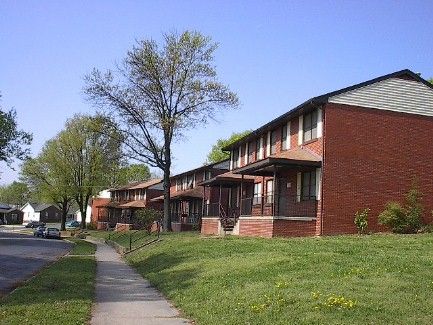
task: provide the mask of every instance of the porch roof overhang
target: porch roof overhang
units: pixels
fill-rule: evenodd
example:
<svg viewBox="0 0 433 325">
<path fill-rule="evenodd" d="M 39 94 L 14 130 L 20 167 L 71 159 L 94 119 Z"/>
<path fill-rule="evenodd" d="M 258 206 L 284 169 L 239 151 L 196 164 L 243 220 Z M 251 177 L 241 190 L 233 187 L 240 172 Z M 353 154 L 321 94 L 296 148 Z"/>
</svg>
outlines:
<svg viewBox="0 0 433 325">
<path fill-rule="evenodd" d="M 251 183 L 255 182 L 254 181 L 254 177 L 248 176 L 244 176 L 242 179 L 242 175 L 233 174 L 233 172 L 228 172 L 221 174 L 214 177 L 208 180 L 203 181 L 198 185 L 203 186 L 218 186 L 229 187 L 240 184 L 241 182 L 246 183 L 250 182 Z"/>
<path fill-rule="evenodd" d="M 146 202 L 144 201 L 135 200 L 124 204 L 122 204 L 117 207 L 122 208 L 145 208 L 146 206 Z"/>
<path fill-rule="evenodd" d="M 245 166 L 233 171 L 234 174 L 261 176 L 272 176 L 280 171 L 294 168 L 309 167 L 320 167 L 322 163 L 321 157 L 311 152 L 304 149 L 298 149 L 294 150 L 290 150 L 283 153 L 278 156 L 272 156 Z"/>
<path fill-rule="evenodd" d="M 95 206 L 98 208 L 119 208 L 120 203 L 119 202 L 111 201 L 106 203 L 105 203 Z"/>
<path fill-rule="evenodd" d="M 195 187 L 195 188 L 187 190 L 174 193 L 170 195 L 170 200 L 177 200 L 181 201 L 184 200 L 199 199 L 203 199 L 203 195 L 202 191 L 204 191 L 199 187 Z M 149 200 L 155 202 L 159 202 L 164 201 L 164 196 L 162 195 Z"/>
</svg>

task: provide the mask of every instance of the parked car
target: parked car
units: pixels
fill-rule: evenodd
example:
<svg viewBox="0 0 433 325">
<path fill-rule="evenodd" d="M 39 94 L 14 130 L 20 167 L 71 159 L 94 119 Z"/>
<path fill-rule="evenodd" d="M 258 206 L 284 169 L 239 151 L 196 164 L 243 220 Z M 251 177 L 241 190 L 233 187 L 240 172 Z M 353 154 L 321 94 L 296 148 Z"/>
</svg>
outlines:
<svg viewBox="0 0 433 325">
<path fill-rule="evenodd" d="M 65 227 L 68 228 L 78 228 L 80 227 L 80 223 L 77 221 L 73 221 L 75 220 L 67 222 L 66 221 Z"/>
<path fill-rule="evenodd" d="M 34 230 L 33 235 L 37 237 L 44 237 L 46 228 L 45 226 L 40 226 L 38 227 Z"/>
<path fill-rule="evenodd" d="M 46 228 L 45 233 L 45 238 L 53 238 L 60 239 L 60 230 L 57 228 Z"/>
<path fill-rule="evenodd" d="M 45 226 L 45 223 L 37 221 L 32 221 L 28 223 L 25 227 L 26 228 L 37 228 L 41 226 Z"/>
</svg>

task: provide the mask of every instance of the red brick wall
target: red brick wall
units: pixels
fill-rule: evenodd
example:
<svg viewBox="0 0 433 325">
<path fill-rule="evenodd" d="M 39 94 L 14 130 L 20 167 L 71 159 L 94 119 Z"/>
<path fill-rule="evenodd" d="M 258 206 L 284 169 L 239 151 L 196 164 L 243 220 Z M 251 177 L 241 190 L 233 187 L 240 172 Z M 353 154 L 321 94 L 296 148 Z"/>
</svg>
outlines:
<svg viewBox="0 0 433 325">
<path fill-rule="evenodd" d="M 239 235 L 242 236 L 268 237 L 273 237 L 273 219 L 261 219 L 263 220 L 255 219 L 239 219 Z"/>
<path fill-rule="evenodd" d="M 312 236 L 316 235 L 316 221 L 305 221 L 283 220 L 274 220 L 273 227 L 273 236 Z"/>
<path fill-rule="evenodd" d="M 97 208 L 97 206 L 100 206 L 106 204 L 110 202 L 110 198 L 94 198 L 92 199 L 91 212 L 91 222 L 96 225 L 99 221 L 103 222 L 108 221 L 108 213 L 106 208 Z M 98 216 L 98 209 L 99 211 L 99 219 Z"/>
<path fill-rule="evenodd" d="M 219 221 L 218 219 L 210 218 L 202 218 L 202 220 L 201 233 L 205 235 L 218 235 L 218 231 Z"/>
<path fill-rule="evenodd" d="M 323 187 L 323 234 L 354 233 L 356 229 L 353 222 L 355 211 L 370 207 L 369 230 L 376 231 L 384 230 L 377 222 L 377 217 L 388 201 L 395 200 L 402 201 L 404 195 L 410 187 L 412 178 L 417 177 L 420 188 L 424 195 L 423 202 L 425 209 L 425 221 L 432 222 L 433 198 L 432 173 L 433 163 L 431 145 L 433 137 L 433 118 L 373 109 L 352 107 L 347 105 L 327 104 L 324 110 L 325 114 L 324 134 L 325 138 L 324 148 Z"/>
</svg>

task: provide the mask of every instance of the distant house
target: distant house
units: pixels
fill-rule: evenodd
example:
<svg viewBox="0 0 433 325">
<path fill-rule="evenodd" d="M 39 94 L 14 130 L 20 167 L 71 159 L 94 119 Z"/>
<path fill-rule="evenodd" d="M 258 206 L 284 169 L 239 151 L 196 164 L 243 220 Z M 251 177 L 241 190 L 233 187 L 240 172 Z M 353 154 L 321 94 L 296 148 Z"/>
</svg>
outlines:
<svg viewBox="0 0 433 325">
<path fill-rule="evenodd" d="M 62 213 L 55 205 L 51 204 L 39 204 L 27 202 L 21 209 L 23 213 L 23 223 L 27 223 L 31 221 L 37 221 L 49 223 L 53 223 L 60 222 Z"/>
<path fill-rule="evenodd" d="M 7 204 L 0 203 L 0 224 L 22 224 L 23 220 L 23 215 L 22 211 L 17 208 Z"/>
<path fill-rule="evenodd" d="M 85 222 L 88 223 L 92 222 L 91 221 L 91 218 L 92 208 L 90 204 L 87 205 L 87 206 Z M 82 220 L 82 216 L 80 210 L 76 210 L 74 215 L 75 217 L 74 219 L 79 222 L 83 221 Z"/>
</svg>

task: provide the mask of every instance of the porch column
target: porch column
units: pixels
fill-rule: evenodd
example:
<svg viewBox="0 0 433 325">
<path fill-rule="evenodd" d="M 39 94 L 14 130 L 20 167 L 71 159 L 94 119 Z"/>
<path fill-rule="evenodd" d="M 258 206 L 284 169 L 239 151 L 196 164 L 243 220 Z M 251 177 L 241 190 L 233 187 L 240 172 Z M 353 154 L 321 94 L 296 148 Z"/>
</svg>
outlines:
<svg viewBox="0 0 433 325">
<path fill-rule="evenodd" d="M 273 184 L 272 182 L 273 187 L 272 190 L 273 196 L 272 211 L 272 215 L 275 216 L 277 212 L 276 201 L 277 203 L 276 197 L 276 193 L 275 189 L 277 188 L 276 185 L 277 180 L 276 175 L 276 168 L 274 165 L 273 180 Z"/>
<path fill-rule="evenodd" d="M 244 174 L 241 175 L 240 193 L 239 210 L 239 216 L 243 215 L 242 214 L 242 208 L 243 202 L 242 198 L 243 192 L 243 188 Z"/>
<path fill-rule="evenodd" d="M 222 190 L 222 186 L 220 183 L 219 188 L 219 198 L 218 202 L 219 204 L 218 208 L 219 212 L 219 216 L 221 216 L 221 200 Z"/>
<path fill-rule="evenodd" d="M 261 203 L 261 216 L 263 216 L 264 212 L 264 192 L 266 184 L 265 183 L 265 179 L 263 175 L 262 177 L 262 185 L 260 201 Z"/>
<path fill-rule="evenodd" d="M 203 217 L 205 213 L 205 209 L 206 195 L 206 188 L 207 187 L 203 186 L 203 193 L 202 208 L 201 216 Z"/>
</svg>

